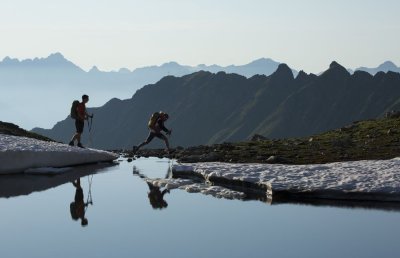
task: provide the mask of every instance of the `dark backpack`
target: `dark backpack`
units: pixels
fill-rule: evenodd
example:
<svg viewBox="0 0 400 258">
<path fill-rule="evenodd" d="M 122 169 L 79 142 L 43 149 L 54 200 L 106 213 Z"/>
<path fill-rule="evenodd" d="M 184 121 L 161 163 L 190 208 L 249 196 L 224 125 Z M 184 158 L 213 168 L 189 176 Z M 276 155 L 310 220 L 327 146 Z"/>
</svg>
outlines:
<svg viewBox="0 0 400 258">
<path fill-rule="evenodd" d="M 76 119 L 78 118 L 78 115 L 77 108 L 80 102 L 78 100 L 74 100 L 72 104 L 70 114 L 71 118 Z"/>
<path fill-rule="evenodd" d="M 75 202 L 71 202 L 70 205 L 70 213 L 73 220 L 78 220 L 79 218 L 79 217 L 76 210 L 76 204 Z"/>
<path fill-rule="evenodd" d="M 152 114 L 148 123 L 148 127 L 151 129 L 153 129 L 155 126 L 157 121 L 160 116 L 160 112 L 156 112 Z"/>
</svg>

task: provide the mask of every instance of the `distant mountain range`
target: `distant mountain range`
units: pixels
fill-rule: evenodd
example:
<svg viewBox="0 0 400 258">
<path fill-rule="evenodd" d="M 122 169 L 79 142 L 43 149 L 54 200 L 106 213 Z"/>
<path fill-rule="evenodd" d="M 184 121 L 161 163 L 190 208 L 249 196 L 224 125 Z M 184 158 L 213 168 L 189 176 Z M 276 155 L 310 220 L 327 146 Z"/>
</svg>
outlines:
<svg viewBox="0 0 400 258">
<path fill-rule="evenodd" d="M 344 126 L 356 120 L 375 118 L 381 116 L 387 111 L 400 108 L 400 74 L 393 72 L 378 72 L 375 76 L 363 71 L 357 71 L 352 75 L 340 64 L 332 62 L 328 70 L 319 75 L 300 72 L 295 78 L 292 71 L 286 64 L 280 64 L 275 72 L 269 76 L 257 75 L 249 78 L 236 74 L 228 74 L 224 72 L 213 73 L 202 71 L 179 77 L 167 76 L 156 83 L 148 85 L 137 91 L 132 98 L 124 100 L 114 98 L 103 106 L 89 110 L 96 115 L 92 135 L 94 146 L 105 149 L 130 148 L 144 140 L 147 135 L 147 121 L 153 112 L 161 110 L 170 113 L 170 119 L 166 125 L 173 129 L 172 144 L 186 146 L 245 140 L 258 133 L 269 138 L 300 137 L 313 134 Z M 49 130 L 37 128 L 32 131 L 67 143 L 74 130 L 73 121 L 68 117 Z M 151 147 L 160 147 L 160 142 L 156 141 Z"/>
<path fill-rule="evenodd" d="M 184 76 L 201 70 L 216 73 L 221 71 L 238 74 L 249 78 L 255 75 L 271 75 L 278 67 L 280 63 L 271 59 L 263 58 L 256 60 L 244 65 L 232 65 L 228 66 L 208 65 L 187 66 L 172 62 L 166 63 L 159 66 L 153 66 L 138 68 L 132 71 L 126 68 L 108 72 L 100 71 L 95 65 L 90 71 L 85 71 L 75 64 L 68 60 L 60 53 L 54 53 L 45 58 L 38 58 L 22 60 L 6 57 L 0 62 L 0 86 L 2 90 L 2 98 L 0 98 L 0 120 L 16 123 L 22 127 L 28 129 L 39 126 L 39 127 L 50 128 L 63 117 L 67 116 L 72 100 L 79 99 L 82 94 L 88 94 L 91 98 L 88 106 L 102 106 L 112 98 L 126 99 L 131 97 L 139 89 L 146 85 L 155 83 L 165 76 Z M 394 70 L 399 68 L 387 62 L 375 69 L 371 69 L 371 73 L 381 69 L 386 70 L 390 69 Z M 297 71 L 292 69 L 293 75 L 297 76 Z M 48 112 L 50 106 L 52 112 Z"/>
<path fill-rule="evenodd" d="M 101 106 L 113 97 L 124 99 L 129 98 L 139 89 L 145 85 L 157 82 L 162 78 L 169 75 L 182 76 L 201 70 L 205 70 L 213 72 L 225 71 L 231 73 L 237 73 L 249 77 L 255 74 L 262 74 L 269 75 L 277 69 L 279 63 L 270 59 L 262 58 L 245 65 L 223 67 L 216 65 L 200 65 L 192 67 L 179 64 L 175 62 L 166 63 L 160 66 L 152 66 L 140 68 L 131 71 L 125 68 L 109 72 L 101 71 L 95 66 L 87 72 L 68 60 L 61 53 L 55 53 L 45 58 L 39 58 L 20 60 L 7 57 L 0 62 L 0 86 L 2 90 L 2 95 L 8 97 L 0 99 L 0 120 L 14 122 L 25 128 L 31 128 L 35 126 L 50 127 L 62 117 L 66 116 L 72 100 L 79 99 L 82 94 L 88 94 L 91 98 L 89 106 Z M 43 112 L 51 107 L 52 112 Z M 26 107 L 30 107 L 27 113 Z"/>
<path fill-rule="evenodd" d="M 95 66 L 87 72 L 68 60 L 60 53 L 54 53 L 45 58 L 39 58 L 20 60 L 14 58 L 6 57 L 0 62 L 0 83 L 9 82 L 15 84 L 24 80 L 29 83 L 40 82 L 50 83 L 53 78 L 60 79 L 64 76 L 64 81 L 69 81 L 71 74 L 75 74 L 71 82 L 81 82 L 87 84 L 93 84 L 93 87 L 102 87 L 106 86 L 113 87 L 119 87 L 128 86 L 132 89 L 137 89 L 147 84 L 154 83 L 166 75 L 181 76 L 202 70 L 214 73 L 222 71 L 229 73 L 236 73 L 248 77 L 258 74 L 270 75 L 275 71 L 280 63 L 268 58 L 261 58 L 244 65 L 233 65 L 225 66 L 200 64 L 196 66 L 181 65 L 175 62 L 168 62 L 158 66 L 151 66 L 139 68 L 132 71 L 126 68 L 121 68 L 117 71 L 113 71 L 109 72 L 101 71 Z M 15 75 L 23 73 L 25 76 L 20 80 L 15 80 Z M 298 72 L 293 70 L 294 74 Z"/>
<path fill-rule="evenodd" d="M 391 71 L 400 73 L 400 67 L 396 66 L 394 63 L 390 61 L 387 61 L 375 68 L 360 67 L 355 70 L 358 71 L 364 71 L 374 75 L 379 72 L 386 72 Z"/>
</svg>

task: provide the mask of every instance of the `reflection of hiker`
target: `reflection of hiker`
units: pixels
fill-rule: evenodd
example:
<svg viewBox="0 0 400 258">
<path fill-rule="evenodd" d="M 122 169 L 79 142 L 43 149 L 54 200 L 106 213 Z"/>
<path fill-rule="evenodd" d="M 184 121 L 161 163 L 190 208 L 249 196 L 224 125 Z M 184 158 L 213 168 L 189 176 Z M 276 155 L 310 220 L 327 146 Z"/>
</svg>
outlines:
<svg viewBox="0 0 400 258">
<path fill-rule="evenodd" d="M 78 142 L 77 146 L 83 148 L 82 144 L 81 143 L 81 134 L 83 133 L 84 125 L 84 121 L 88 119 L 88 117 L 92 117 L 86 112 L 86 108 L 85 104 L 89 101 L 89 96 L 87 95 L 83 95 L 82 98 L 82 102 L 77 101 L 77 100 L 73 102 L 71 109 L 71 117 L 76 120 L 75 121 L 76 132 L 69 143 L 70 146 L 74 146 L 74 143 L 76 139 Z"/>
<path fill-rule="evenodd" d="M 84 197 L 83 190 L 81 187 L 80 183 L 80 179 L 78 179 L 74 182 L 72 182 L 76 189 L 74 201 L 70 205 L 70 209 L 71 217 L 75 220 L 81 219 L 81 225 L 85 227 L 88 223 L 87 217 L 86 219 L 85 217 L 85 208 L 88 206 L 89 202 L 85 203 L 84 201 Z"/>
<path fill-rule="evenodd" d="M 161 112 L 157 112 L 153 113 L 148 123 L 148 126 L 150 131 L 148 136 L 146 140 L 138 146 L 134 146 L 133 149 L 133 153 L 137 152 L 141 147 L 149 143 L 153 140 L 154 137 L 160 138 L 160 139 L 164 140 L 165 144 L 167 148 L 168 153 L 170 150 L 168 139 L 161 131 L 165 131 L 167 135 L 170 135 L 172 131 L 167 129 L 164 125 L 164 121 L 168 120 L 169 116 L 168 114 L 160 111 Z"/>
<path fill-rule="evenodd" d="M 165 189 L 161 192 L 159 187 L 152 185 L 151 183 L 147 182 L 150 192 L 148 193 L 148 197 L 151 205 L 153 208 L 154 209 L 162 209 L 167 207 L 168 205 L 166 201 L 163 198 L 165 194 L 165 193 L 170 192 L 168 189 Z"/>
</svg>

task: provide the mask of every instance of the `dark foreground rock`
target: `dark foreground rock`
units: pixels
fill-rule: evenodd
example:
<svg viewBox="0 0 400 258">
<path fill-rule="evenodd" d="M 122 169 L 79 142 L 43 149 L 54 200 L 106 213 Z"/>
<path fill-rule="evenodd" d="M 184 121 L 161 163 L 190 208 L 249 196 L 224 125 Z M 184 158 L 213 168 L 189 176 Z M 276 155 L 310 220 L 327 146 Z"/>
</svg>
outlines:
<svg viewBox="0 0 400 258">
<path fill-rule="evenodd" d="M 211 162 L 218 161 L 223 162 L 246 163 L 269 163 L 292 164 L 312 164 L 354 160 L 375 159 L 388 159 L 400 156 L 400 118 L 385 118 L 377 120 L 359 121 L 348 126 L 321 134 L 303 138 L 282 139 L 268 140 L 270 139 L 235 143 L 225 143 L 206 146 L 200 146 L 185 148 L 180 147 L 175 149 L 169 154 L 162 149 L 144 149 L 140 150 L 135 154 L 138 156 L 148 157 L 152 156 L 159 157 L 164 157 L 176 159 L 181 162 Z M 127 151 L 125 156 L 133 156 L 131 152 Z"/>
</svg>

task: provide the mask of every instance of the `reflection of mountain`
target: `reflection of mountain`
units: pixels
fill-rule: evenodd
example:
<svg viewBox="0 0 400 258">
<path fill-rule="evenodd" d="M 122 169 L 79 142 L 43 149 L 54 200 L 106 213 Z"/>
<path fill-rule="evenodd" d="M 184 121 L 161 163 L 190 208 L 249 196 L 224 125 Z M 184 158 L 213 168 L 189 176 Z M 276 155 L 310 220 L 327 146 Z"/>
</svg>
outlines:
<svg viewBox="0 0 400 258">
<path fill-rule="evenodd" d="M 199 72 L 181 77 L 169 76 L 152 85 L 148 85 L 141 89 L 130 99 L 124 100 L 112 99 L 103 107 L 91 110 L 95 113 L 93 140 L 95 146 L 106 149 L 123 148 L 130 148 L 144 140 L 148 132 L 146 126 L 151 113 L 162 110 L 171 115 L 165 126 L 173 128 L 172 144 L 184 146 L 218 143 L 226 141 L 240 141 L 248 139 L 255 134 L 260 134 L 270 138 L 281 138 L 306 136 L 342 127 L 356 120 L 364 120 L 381 116 L 387 111 L 400 107 L 400 74 L 391 72 L 385 73 L 381 72 L 373 76 L 365 72 L 358 71 L 352 75 L 343 67 L 333 61 L 328 70 L 318 76 L 301 72 L 294 78 L 291 69 L 283 63 L 271 76 L 255 76 L 248 78 L 235 74 Z M 72 119 L 66 119 L 56 124 L 51 130 L 36 129 L 33 131 L 67 143 L 74 129 Z M 159 141 L 153 141 L 151 148 Z"/>
<path fill-rule="evenodd" d="M 114 165 L 107 163 L 102 164 L 74 167 L 73 170 L 60 174 L 52 176 L 42 175 L 2 175 L 0 182 L 0 198 L 5 198 L 14 197 L 22 195 L 28 195 L 34 192 L 42 191 L 59 186 L 85 176 L 98 173 L 106 168 Z"/>
</svg>

